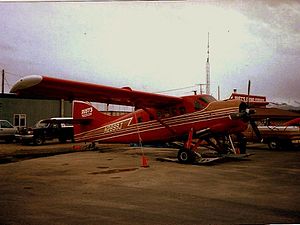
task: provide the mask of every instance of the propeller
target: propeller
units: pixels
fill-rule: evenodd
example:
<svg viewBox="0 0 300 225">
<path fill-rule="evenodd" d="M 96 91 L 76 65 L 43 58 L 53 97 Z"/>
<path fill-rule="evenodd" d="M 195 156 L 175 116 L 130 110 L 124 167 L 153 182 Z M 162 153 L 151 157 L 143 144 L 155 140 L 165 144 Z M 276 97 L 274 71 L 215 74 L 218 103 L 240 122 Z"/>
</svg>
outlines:
<svg viewBox="0 0 300 225">
<path fill-rule="evenodd" d="M 260 141 L 261 143 L 263 140 L 261 134 L 257 126 L 257 125 L 254 120 L 250 117 L 250 121 L 249 119 L 250 125 L 251 125 L 254 132 L 256 136 Z"/>
<path fill-rule="evenodd" d="M 261 142 L 263 141 L 262 138 L 261 134 L 254 119 L 250 115 L 255 113 L 255 110 L 250 110 L 250 94 L 251 82 L 249 79 L 248 83 L 247 100 L 247 104 L 248 116 L 250 124 L 256 136 Z"/>
<path fill-rule="evenodd" d="M 250 107 L 250 101 L 249 103 L 250 95 L 251 82 L 249 79 L 248 83 L 248 87 L 247 96 L 247 105 L 249 109 Z"/>
<path fill-rule="evenodd" d="M 239 107 L 239 113 L 235 113 L 230 115 L 230 118 L 233 119 L 241 119 L 245 121 L 245 122 L 249 122 L 251 126 L 253 131 L 258 139 L 262 142 L 263 140 L 260 132 L 255 121 L 252 117 L 251 115 L 255 113 L 255 111 L 254 109 L 250 109 L 250 94 L 251 82 L 249 79 L 248 83 L 247 100 L 246 98 L 245 102 L 242 102 Z"/>
</svg>

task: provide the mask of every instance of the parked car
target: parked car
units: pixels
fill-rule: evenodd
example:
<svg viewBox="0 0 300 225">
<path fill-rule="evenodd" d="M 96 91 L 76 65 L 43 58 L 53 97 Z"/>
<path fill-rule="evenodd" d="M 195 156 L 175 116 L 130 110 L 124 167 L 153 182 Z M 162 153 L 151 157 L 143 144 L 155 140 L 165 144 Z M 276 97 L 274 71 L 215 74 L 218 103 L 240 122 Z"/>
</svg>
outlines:
<svg viewBox="0 0 300 225">
<path fill-rule="evenodd" d="M 272 125 L 258 126 L 263 142 L 264 143 L 268 144 L 269 149 L 274 150 L 280 149 L 299 148 L 300 146 L 300 118 L 298 118 L 289 121 L 281 125 Z M 244 133 L 248 141 L 256 142 L 259 141 L 254 133 L 250 127 L 249 128 L 245 133 Z"/>
<path fill-rule="evenodd" d="M 8 143 L 14 141 L 16 133 L 17 133 L 17 128 L 12 125 L 9 121 L 5 120 L 0 120 L 0 138 L 1 140 L 5 140 Z"/>
<path fill-rule="evenodd" d="M 74 141 L 74 134 L 72 122 L 72 118 L 51 118 L 49 119 L 40 120 L 40 121 L 36 123 L 34 127 L 22 130 L 21 129 L 18 136 L 17 134 L 17 139 L 21 142 L 25 144 L 29 144 L 32 143 L 36 145 L 41 145 L 45 143 L 45 141 L 47 141 L 57 139 L 62 143 L 66 142 L 67 140 Z"/>
</svg>

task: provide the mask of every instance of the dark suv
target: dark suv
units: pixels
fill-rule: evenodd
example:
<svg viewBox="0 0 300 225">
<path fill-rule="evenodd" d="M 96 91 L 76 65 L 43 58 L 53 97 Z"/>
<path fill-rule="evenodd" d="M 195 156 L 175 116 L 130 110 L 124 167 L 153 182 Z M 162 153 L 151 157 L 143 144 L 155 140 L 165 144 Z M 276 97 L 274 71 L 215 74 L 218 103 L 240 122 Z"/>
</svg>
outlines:
<svg viewBox="0 0 300 225">
<path fill-rule="evenodd" d="M 74 141 L 74 134 L 72 122 L 73 118 L 49 118 L 51 119 L 47 119 L 41 120 L 35 124 L 35 126 L 31 128 L 25 129 L 19 132 L 20 134 L 15 136 L 19 139 L 19 141 L 25 144 L 29 144 L 32 143 L 36 145 L 41 145 L 45 143 L 45 141 L 50 140 L 57 139 L 62 143 L 66 142 L 68 140 Z"/>
</svg>

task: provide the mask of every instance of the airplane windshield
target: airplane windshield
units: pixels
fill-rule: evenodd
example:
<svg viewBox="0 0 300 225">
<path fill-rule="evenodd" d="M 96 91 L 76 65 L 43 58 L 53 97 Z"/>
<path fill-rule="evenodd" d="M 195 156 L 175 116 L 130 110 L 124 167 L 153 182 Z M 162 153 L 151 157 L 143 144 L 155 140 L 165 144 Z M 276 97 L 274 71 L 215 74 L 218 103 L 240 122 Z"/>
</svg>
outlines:
<svg viewBox="0 0 300 225">
<path fill-rule="evenodd" d="M 217 101 L 213 96 L 206 95 L 208 96 L 202 96 L 198 99 L 200 100 L 208 104 L 208 103 L 212 102 Z"/>
</svg>

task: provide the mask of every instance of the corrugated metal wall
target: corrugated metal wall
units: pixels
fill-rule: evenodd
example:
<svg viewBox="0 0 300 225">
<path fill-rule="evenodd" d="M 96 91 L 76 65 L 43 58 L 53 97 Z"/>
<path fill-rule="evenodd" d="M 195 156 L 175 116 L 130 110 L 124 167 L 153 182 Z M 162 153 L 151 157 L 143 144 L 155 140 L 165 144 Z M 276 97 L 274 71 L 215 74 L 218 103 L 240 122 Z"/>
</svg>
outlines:
<svg viewBox="0 0 300 225">
<path fill-rule="evenodd" d="M 27 126 L 32 126 L 38 121 L 42 119 L 53 117 L 61 117 L 61 100 L 47 100 L 25 99 L 13 98 L 2 96 L 0 98 L 0 119 L 4 119 L 9 121 L 14 125 L 14 114 L 26 114 Z M 68 101 L 63 102 L 64 107 L 63 112 L 65 117 L 72 117 L 72 103 Z"/>
</svg>

